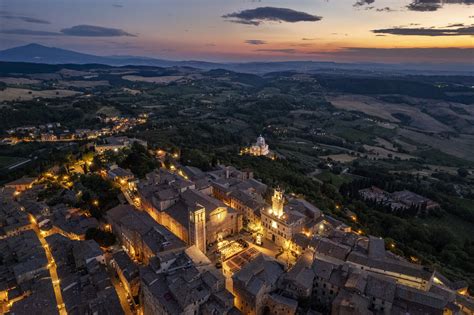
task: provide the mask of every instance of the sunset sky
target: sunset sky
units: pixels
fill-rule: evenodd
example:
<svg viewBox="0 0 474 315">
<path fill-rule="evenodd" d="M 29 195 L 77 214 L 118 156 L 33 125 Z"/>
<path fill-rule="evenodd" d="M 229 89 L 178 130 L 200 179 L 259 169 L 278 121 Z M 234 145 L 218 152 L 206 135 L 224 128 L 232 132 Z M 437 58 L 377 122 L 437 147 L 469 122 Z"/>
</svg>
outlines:
<svg viewBox="0 0 474 315">
<path fill-rule="evenodd" d="M 341 62 L 472 62 L 474 55 L 474 0 L 455 1 L 423 0 L 259 0 L 68 0 L 1 0 L 0 5 L 0 50 L 33 42 L 41 44 L 101 55 L 135 55 L 178 60 L 191 59 L 215 61 L 289 60 L 329 60 Z"/>
</svg>

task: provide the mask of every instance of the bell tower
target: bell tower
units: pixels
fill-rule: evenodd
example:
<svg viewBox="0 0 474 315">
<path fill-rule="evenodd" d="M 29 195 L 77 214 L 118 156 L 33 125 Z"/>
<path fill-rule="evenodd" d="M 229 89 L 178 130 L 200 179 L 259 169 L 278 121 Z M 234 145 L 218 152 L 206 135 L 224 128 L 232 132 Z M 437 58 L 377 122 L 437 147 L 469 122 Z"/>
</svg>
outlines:
<svg viewBox="0 0 474 315">
<path fill-rule="evenodd" d="M 280 217 L 283 215 L 284 200 L 283 191 L 278 188 L 274 190 L 274 193 L 272 197 L 272 211 L 275 216 Z"/>
<path fill-rule="evenodd" d="M 206 253 L 206 214 L 205 209 L 203 206 L 196 204 L 196 208 L 189 211 L 190 218 L 189 223 L 189 243 L 195 245 L 201 252 Z"/>
</svg>

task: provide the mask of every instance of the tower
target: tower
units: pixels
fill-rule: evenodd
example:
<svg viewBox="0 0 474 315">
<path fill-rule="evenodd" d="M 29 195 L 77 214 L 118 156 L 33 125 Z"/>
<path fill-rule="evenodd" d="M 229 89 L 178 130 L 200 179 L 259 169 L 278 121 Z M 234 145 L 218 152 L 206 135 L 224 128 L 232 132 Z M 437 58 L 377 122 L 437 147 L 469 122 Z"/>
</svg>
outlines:
<svg viewBox="0 0 474 315">
<path fill-rule="evenodd" d="M 261 134 L 257 139 L 256 145 L 260 147 L 261 148 L 265 147 L 266 143 L 265 145 L 265 140 Z"/>
<path fill-rule="evenodd" d="M 284 200 L 283 191 L 278 188 L 274 190 L 274 193 L 272 197 L 272 210 L 274 215 L 278 217 L 281 217 L 283 214 Z"/>
<path fill-rule="evenodd" d="M 189 211 L 190 218 L 189 219 L 189 244 L 195 245 L 201 252 L 206 253 L 206 215 L 205 208 L 200 205 L 196 204 L 196 208 Z"/>
</svg>

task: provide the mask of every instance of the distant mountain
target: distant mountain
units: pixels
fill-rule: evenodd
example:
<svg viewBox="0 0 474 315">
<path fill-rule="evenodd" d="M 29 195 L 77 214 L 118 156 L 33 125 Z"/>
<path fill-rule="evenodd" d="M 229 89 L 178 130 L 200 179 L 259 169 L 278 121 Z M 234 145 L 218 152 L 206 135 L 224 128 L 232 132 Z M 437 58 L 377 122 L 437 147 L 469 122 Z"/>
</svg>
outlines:
<svg viewBox="0 0 474 315">
<path fill-rule="evenodd" d="M 183 66 L 187 66 L 196 68 L 209 69 L 219 68 L 221 64 L 197 61 L 178 61 L 164 60 L 146 57 L 128 56 L 97 56 L 54 47 L 47 47 L 35 43 L 0 51 L 0 61 L 15 62 L 44 63 L 42 64 L 100 64 L 116 66 L 131 65 L 138 65 L 164 67 Z"/>
<path fill-rule="evenodd" d="M 379 71 L 385 73 L 389 72 L 393 74 L 400 73 L 410 73 L 414 72 L 431 74 L 436 73 L 464 73 L 468 72 L 472 75 L 472 65 L 426 64 L 389 64 L 367 63 L 346 63 L 303 61 L 267 62 L 225 63 L 218 63 L 199 61 L 176 61 L 135 56 L 97 56 L 54 47 L 48 47 L 35 43 L 26 45 L 0 51 L 0 61 L 13 62 L 21 62 L 51 64 L 101 64 L 113 66 L 135 65 L 140 66 L 171 67 L 191 67 L 205 70 L 218 69 L 230 70 L 239 72 L 256 73 L 281 72 L 290 71 L 311 72 L 320 71 L 329 72 L 334 71 L 338 72 L 360 70 L 369 74 Z"/>
<path fill-rule="evenodd" d="M 43 63 L 54 64 L 77 63 L 83 64 L 86 63 L 105 63 L 109 60 L 106 58 L 93 55 L 80 53 L 63 49 L 43 46 L 38 44 L 30 44 L 1 51 L 0 52 L 0 60 L 12 62 L 24 62 Z"/>
</svg>

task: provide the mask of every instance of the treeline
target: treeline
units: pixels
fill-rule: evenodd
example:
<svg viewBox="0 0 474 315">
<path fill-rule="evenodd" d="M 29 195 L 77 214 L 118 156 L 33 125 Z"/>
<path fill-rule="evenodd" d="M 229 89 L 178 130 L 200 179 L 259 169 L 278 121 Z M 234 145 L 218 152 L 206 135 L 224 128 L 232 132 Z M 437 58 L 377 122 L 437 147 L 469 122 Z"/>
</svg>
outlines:
<svg viewBox="0 0 474 315">
<path fill-rule="evenodd" d="M 328 89 L 346 93 L 372 95 L 377 94 L 397 94 L 430 99 L 437 99 L 462 103 L 467 104 L 471 104 L 474 97 L 466 93 L 470 92 L 463 88 L 466 94 L 452 95 L 448 95 L 449 92 L 460 90 L 450 85 L 441 86 L 434 83 L 425 82 L 408 78 L 395 79 L 386 77 L 382 79 L 374 77 L 359 78 L 353 77 L 349 79 L 341 77 L 327 77 L 319 76 L 318 80 L 322 87 Z"/>
</svg>

